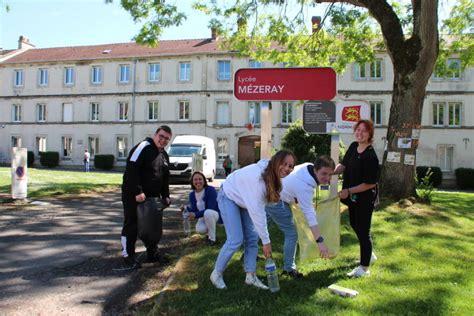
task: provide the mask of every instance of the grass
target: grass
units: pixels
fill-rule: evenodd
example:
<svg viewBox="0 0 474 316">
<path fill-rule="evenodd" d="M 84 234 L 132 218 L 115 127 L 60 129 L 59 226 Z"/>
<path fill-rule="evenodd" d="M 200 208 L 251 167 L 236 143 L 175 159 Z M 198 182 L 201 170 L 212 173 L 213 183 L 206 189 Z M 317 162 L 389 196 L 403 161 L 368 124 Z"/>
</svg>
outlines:
<svg viewBox="0 0 474 316">
<path fill-rule="evenodd" d="M 120 186 L 122 181 L 122 174 L 116 173 L 110 173 L 92 172 L 88 173 L 75 171 L 59 171 L 52 169 L 42 169 L 28 168 L 28 198 L 38 198 L 55 195 L 72 194 L 76 194 L 109 190 Z M 7 167 L 0 167 L 0 193 L 11 194 L 11 169 Z"/>
<path fill-rule="evenodd" d="M 280 278 L 281 292 L 274 294 L 245 286 L 240 254 L 235 255 L 224 274 L 228 289 L 223 291 L 214 288 L 208 279 L 220 248 L 210 248 L 201 241 L 193 239 L 189 244 L 185 254 L 177 265 L 175 278 L 161 298 L 159 305 L 150 304 L 144 307 L 140 314 L 165 315 L 354 315 L 474 315 L 474 307 L 471 300 L 474 295 L 474 234 L 474 193 L 434 192 L 432 206 L 417 204 L 402 209 L 396 204 L 386 204 L 374 213 L 372 228 L 375 250 L 379 259 L 371 268 L 372 276 L 364 279 L 348 279 L 344 275 L 356 265 L 359 249 L 355 235 L 349 225 L 347 211 L 342 215 L 341 238 L 341 253 L 333 260 L 318 260 L 297 265 L 305 275 L 305 279 L 295 280 Z M 273 226 L 270 231 L 274 253 L 278 267 L 282 266 L 282 234 Z M 332 283 L 357 290 L 360 294 L 355 298 L 344 298 L 331 294 L 327 288 Z M 259 261 L 257 274 L 265 279 L 263 264 Z M 220 241 L 224 240 L 224 232 L 221 226 L 219 232 Z"/>
</svg>

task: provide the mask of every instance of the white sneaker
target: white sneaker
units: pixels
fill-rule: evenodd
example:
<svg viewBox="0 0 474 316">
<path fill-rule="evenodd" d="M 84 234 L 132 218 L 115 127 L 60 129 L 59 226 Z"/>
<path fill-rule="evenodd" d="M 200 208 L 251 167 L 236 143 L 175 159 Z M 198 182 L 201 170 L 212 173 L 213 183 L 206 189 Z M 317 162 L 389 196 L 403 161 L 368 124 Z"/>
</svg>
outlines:
<svg viewBox="0 0 474 316">
<path fill-rule="evenodd" d="M 376 255 L 373 252 L 371 255 L 370 261 L 370 265 L 374 264 L 377 260 L 378 259 Z M 357 264 L 361 263 L 360 262 L 360 260 L 355 260 L 354 262 Z"/>
<path fill-rule="evenodd" d="M 264 283 L 260 281 L 256 275 L 248 274 L 246 275 L 245 284 L 254 286 L 261 289 L 268 290 L 268 288 Z"/>
<path fill-rule="evenodd" d="M 222 273 L 219 272 L 215 270 L 214 269 L 210 276 L 210 279 L 212 283 L 216 288 L 221 289 L 225 289 L 227 288 L 225 282 L 224 282 Z"/>
<path fill-rule="evenodd" d="M 346 274 L 349 277 L 363 277 L 370 276 L 370 272 L 369 270 L 365 271 L 361 266 L 358 266 L 358 267 L 354 269 L 350 272 Z"/>
<path fill-rule="evenodd" d="M 370 263 L 371 265 L 377 261 L 377 259 L 378 259 L 376 255 L 372 252 L 370 260 Z"/>
</svg>

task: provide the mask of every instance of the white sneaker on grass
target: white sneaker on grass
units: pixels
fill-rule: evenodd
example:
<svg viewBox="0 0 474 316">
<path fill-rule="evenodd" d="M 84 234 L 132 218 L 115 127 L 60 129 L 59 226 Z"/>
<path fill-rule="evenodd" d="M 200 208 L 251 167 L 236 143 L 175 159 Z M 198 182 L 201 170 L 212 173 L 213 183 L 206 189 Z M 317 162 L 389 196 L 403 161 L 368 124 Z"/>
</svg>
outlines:
<svg viewBox="0 0 474 316">
<path fill-rule="evenodd" d="M 260 289 L 268 290 L 268 288 L 264 283 L 260 281 L 256 275 L 252 274 L 248 274 L 246 275 L 245 284 L 250 285 L 252 285 Z"/>
<path fill-rule="evenodd" d="M 212 283 L 216 288 L 221 289 L 225 289 L 227 288 L 225 282 L 224 282 L 222 273 L 215 270 L 214 269 L 210 276 L 210 279 Z"/>
<path fill-rule="evenodd" d="M 378 259 L 376 255 L 373 252 L 371 255 L 370 261 L 370 265 L 374 264 Z M 360 260 L 355 260 L 355 263 L 360 263 Z"/>
<path fill-rule="evenodd" d="M 363 277 L 370 276 L 370 272 L 369 270 L 365 271 L 361 266 L 358 266 L 358 267 L 354 269 L 350 272 L 346 274 L 349 277 Z"/>
</svg>

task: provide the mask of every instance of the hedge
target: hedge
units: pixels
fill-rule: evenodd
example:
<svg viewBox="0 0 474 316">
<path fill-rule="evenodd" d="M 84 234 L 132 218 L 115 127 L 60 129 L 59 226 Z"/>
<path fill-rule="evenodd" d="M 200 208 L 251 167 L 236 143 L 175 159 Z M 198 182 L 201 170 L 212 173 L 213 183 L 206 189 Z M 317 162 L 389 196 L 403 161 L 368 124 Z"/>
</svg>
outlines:
<svg viewBox="0 0 474 316">
<path fill-rule="evenodd" d="M 30 151 L 27 151 L 27 167 L 29 168 L 34 166 L 35 156 L 34 152 Z"/>
<path fill-rule="evenodd" d="M 41 152 L 40 157 L 40 161 L 41 165 L 47 167 L 51 168 L 56 167 L 59 165 L 59 152 L 50 152 L 46 151 L 48 152 Z"/>
<path fill-rule="evenodd" d="M 100 169 L 108 170 L 113 168 L 114 164 L 114 159 L 115 159 L 114 155 L 95 155 L 94 158 L 94 167 Z"/>
<path fill-rule="evenodd" d="M 429 168 L 431 168 L 432 174 L 430 178 L 430 182 L 433 186 L 434 187 L 438 187 L 442 182 L 442 172 L 440 168 L 439 167 L 431 166 L 420 166 L 416 167 L 416 174 L 418 179 L 422 179 L 426 174 L 427 173 Z"/>
<path fill-rule="evenodd" d="M 470 168 L 459 168 L 455 170 L 456 180 L 457 186 L 461 189 L 474 189 L 474 169 Z"/>
</svg>

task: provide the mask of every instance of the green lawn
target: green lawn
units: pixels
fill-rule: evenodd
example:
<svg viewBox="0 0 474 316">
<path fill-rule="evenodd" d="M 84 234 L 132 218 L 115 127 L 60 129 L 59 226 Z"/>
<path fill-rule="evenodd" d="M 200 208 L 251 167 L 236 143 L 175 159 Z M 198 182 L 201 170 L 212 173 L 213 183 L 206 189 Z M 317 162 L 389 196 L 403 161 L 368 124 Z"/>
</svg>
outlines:
<svg viewBox="0 0 474 316">
<path fill-rule="evenodd" d="M 208 279 L 220 248 L 210 248 L 199 240 L 191 241 L 185 251 L 187 253 L 178 264 L 176 277 L 161 299 L 161 305 L 149 304 L 143 308 L 142 313 L 156 315 L 363 315 L 371 314 L 386 315 L 474 315 L 474 267 L 473 263 L 474 253 L 474 194 L 435 192 L 432 206 L 418 204 L 402 209 L 396 204 L 386 205 L 374 214 L 372 225 L 375 251 L 379 259 L 371 268 L 372 276 L 362 279 L 348 279 L 344 275 L 354 267 L 358 254 L 358 246 L 356 238 L 348 223 L 347 211 L 342 216 L 341 241 L 341 253 L 335 260 L 321 261 L 298 265 L 306 278 L 298 280 L 280 278 L 281 291 L 275 294 L 245 286 L 242 265 L 239 260 L 240 253 L 235 255 L 224 275 L 228 288 L 222 291 L 214 288 Z M 344 298 L 331 294 L 327 288 L 332 283 L 357 290 L 360 294 L 355 298 Z M 277 265 L 282 266 L 282 235 L 273 227 L 270 232 Z M 259 262 L 258 273 L 261 278 L 265 278 L 263 264 Z M 224 235 L 222 226 L 219 232 L 222 242 Z"/>
<path fill-rule="evenodd" d="M 113 188 L 117 188 L 122 183 L 122 174 L 118 173 L 110 173 L 92 172 L 88 173 L 76 171 L 59 171 L 52 169 L 42 169 L 28 168 L 28 198 L 37 198 L 54 195 L 70 194 L 74 194 L 106 190 Z M 0 193 L 11 194 L 11 168 L 5 167 L 0 167 Z"/>
</svg>

